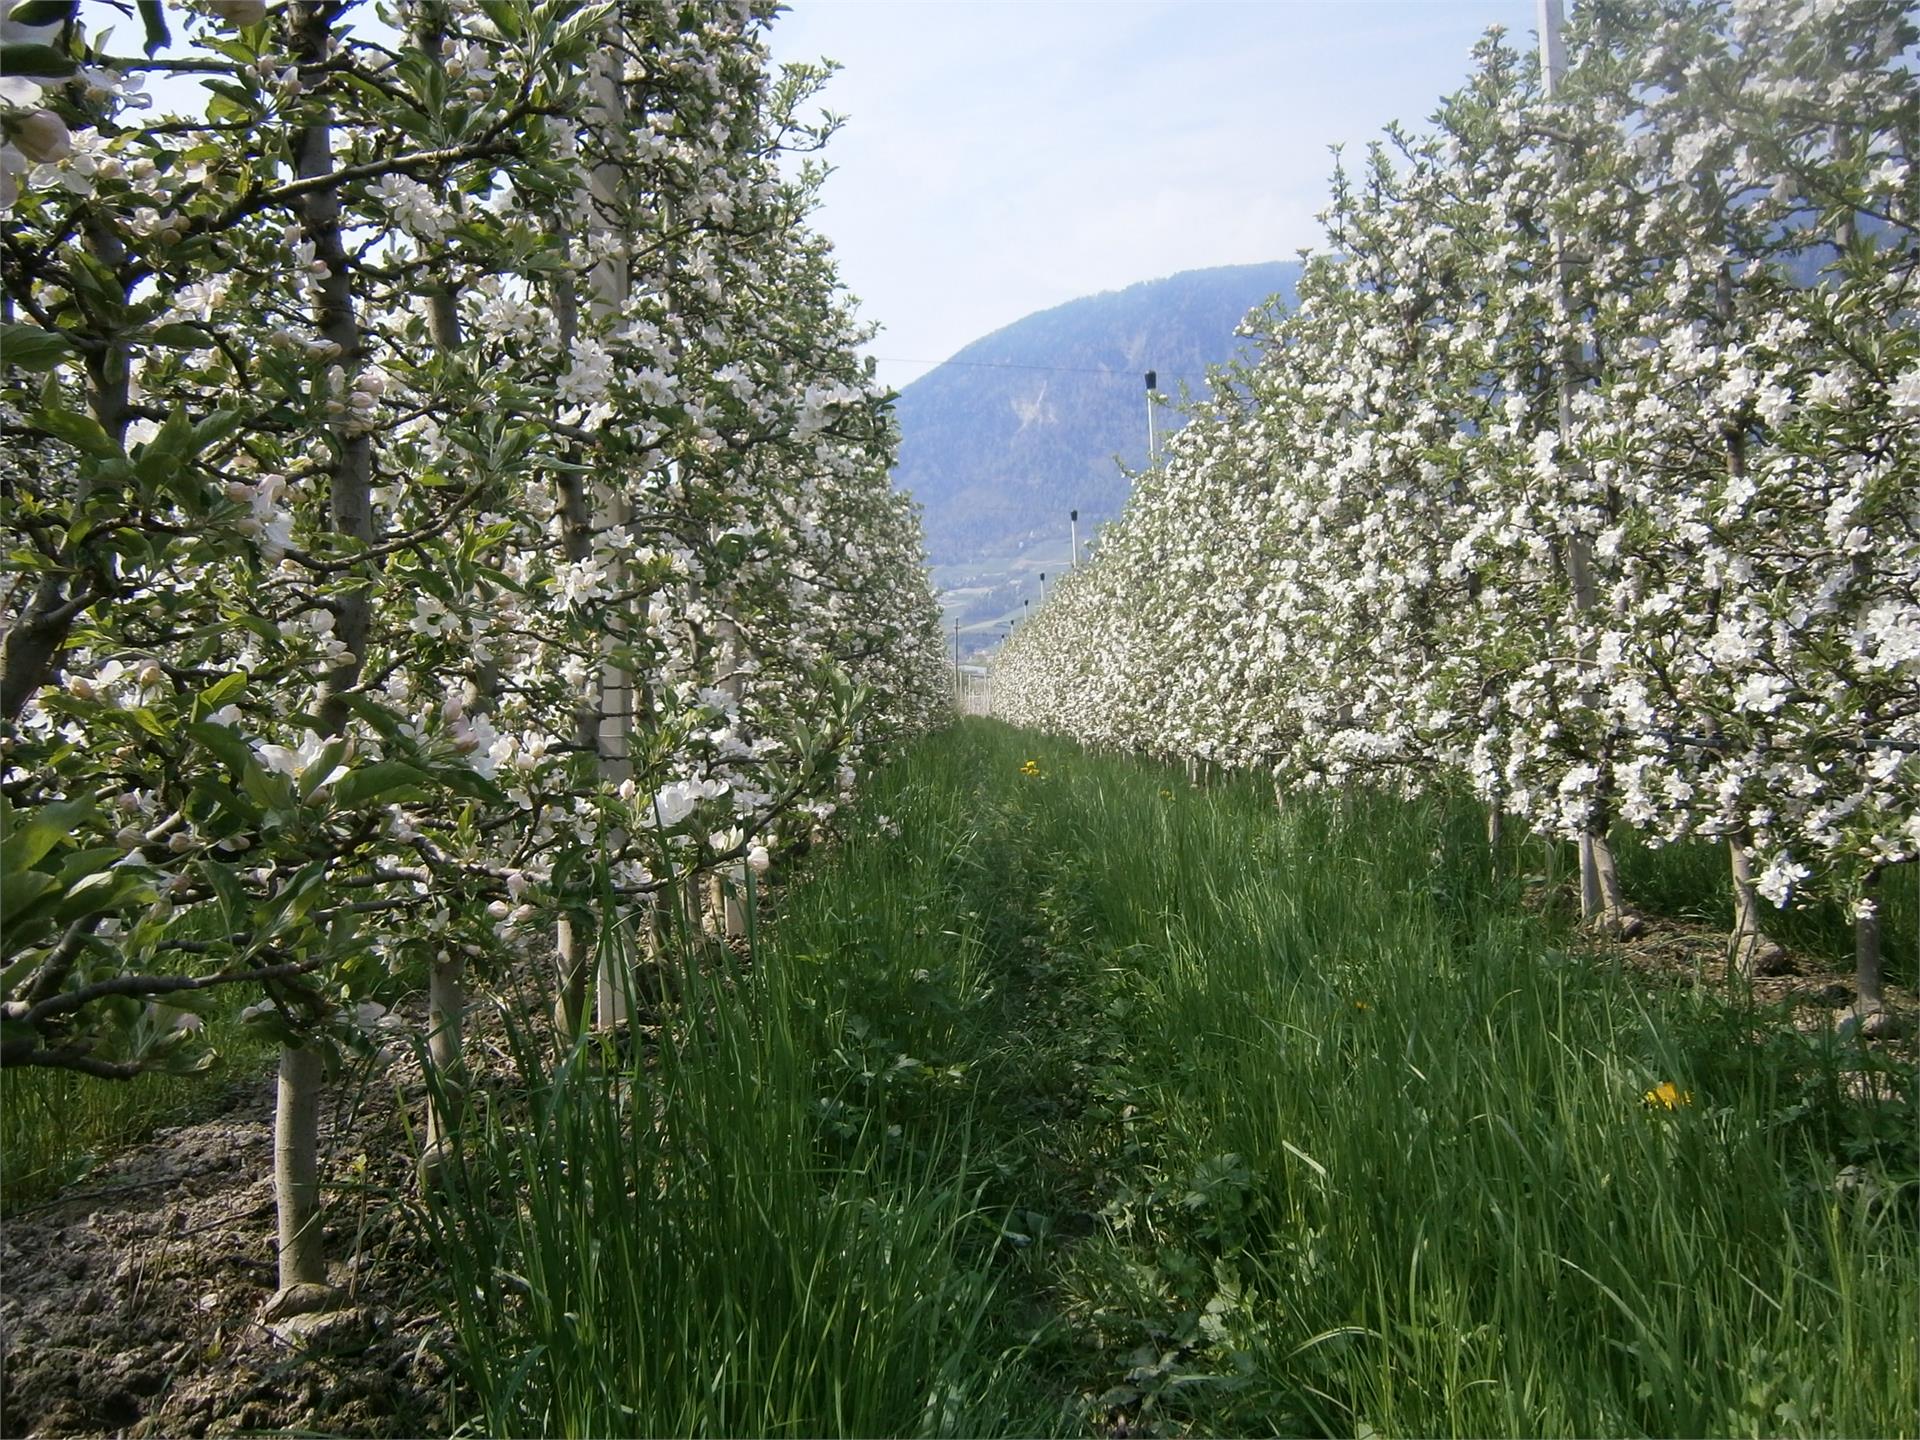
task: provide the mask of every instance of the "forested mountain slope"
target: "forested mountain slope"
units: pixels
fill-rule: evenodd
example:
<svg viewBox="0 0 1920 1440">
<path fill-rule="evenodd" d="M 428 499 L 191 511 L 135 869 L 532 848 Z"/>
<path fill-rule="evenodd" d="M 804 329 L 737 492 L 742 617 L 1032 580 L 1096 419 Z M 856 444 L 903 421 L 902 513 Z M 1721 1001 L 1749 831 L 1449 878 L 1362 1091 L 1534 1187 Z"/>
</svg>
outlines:
<svg viewBox="0 0 1920 1440">
<path fill-rule="evenodd" d="M 1233 333 L 1248 311 L 1277 292 L 1290 296 L 1300 268 L 1296 261 L 1196 270 L 1073 301 L 1032 315 L 983 337 L 901 392 L 896 406 L 903 440 L 894 482 L 922 503 L 931 558 L 937 563 L 967 562 L 1018 551 L 1035 539 L 1066 532 L 1068 510 L 1079 509 L 1084 527 L 1119 513 L 1128 483 L 1115 457 L 1131 468 L 1144 463 L 1147 442 L 1143 374 L 1155 370 L 1161 391 L 1176 396 L 1183 382 L 1200 391 L 1206 368 L 1231 358 L 1241 345 Z M 1165 424 L 1178 419 L 1162 407 Z"/>
</svg>

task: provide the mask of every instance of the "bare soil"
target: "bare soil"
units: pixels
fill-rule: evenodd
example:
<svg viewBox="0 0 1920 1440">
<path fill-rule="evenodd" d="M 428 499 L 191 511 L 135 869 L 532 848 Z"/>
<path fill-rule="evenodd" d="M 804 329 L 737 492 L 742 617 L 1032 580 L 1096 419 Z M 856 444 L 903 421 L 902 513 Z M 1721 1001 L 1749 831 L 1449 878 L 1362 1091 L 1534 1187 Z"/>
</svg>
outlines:
<svg viewBox="0 0 1920 1440">
<path fill-rule="evenodd" d="M 259 1316 L 276 1283 L 271 1165 L 272 1081 L 233 1087 L 225 1115 L 161 1132 L 92 1172 L 84 1186 L 6 1222 L 0 1241 L 0 1433 L 8 1436 L 105 1435 L 164 1436 L 283 1430 L 376 1436 L 443 1433 L 446 1428 L 446 1339 L 431 1300 L 417 1285 L 424 1271 L 401 1200 L 411 1182 L 410 1166 L 367 1158 L 405 1156 L 405 1139 L 391 1098 L 395 1079 L 418 1100 L 418 1072 L 386 1077 L 349 1118 L 350 1084 L 338 1084 L 322 1138 L 328 1154 L 328 1244 L 346 1308 L 294 1326 L 269 1327 Z"/>
<path fill-rule="evenodd" d="M 1845 1033 L 1857 1020 L 1854 1009 L 1857 997 L 1852 971 L 1826 958 L 1790 951 L 1784 957 L 1782 973 L 1753 977 L 1742 976 L 1730 966 L 1727 934 L 1702 924 L 1651 918 L 1644 933 L 1630 940 L 1592 940 L 1594 950 L 1601 959 L 1613 959 L 1649 978 L 1668 984 L 1689 985 L 1734 998 L 1748 998 L 1758 1006 L 1785 1011 L 1797 1031 L 1812 1033 L 1831 1028 Z M 1876 1055 L 1910 1066 L 1920 1057 L 1920 996 L 1904 986 L 1885 985 L 1886 1033 L 1865 1041 Z"/>
</svg>

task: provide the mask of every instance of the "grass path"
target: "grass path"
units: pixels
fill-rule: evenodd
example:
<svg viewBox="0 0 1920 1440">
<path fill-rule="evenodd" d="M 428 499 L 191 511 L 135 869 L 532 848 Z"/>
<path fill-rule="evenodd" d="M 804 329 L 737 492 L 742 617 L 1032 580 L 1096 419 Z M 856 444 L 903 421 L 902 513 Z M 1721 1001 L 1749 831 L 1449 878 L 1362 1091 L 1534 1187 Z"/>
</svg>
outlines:
<svg viewBox="0 0 1920 1440">
<path fill-rule="evenodd" d="M 469 1422 L 494 1433 L 959 1434 L 1914 1434 L 1920 1274 L 1913 1076 L 1890 1076 L 1898 1099 L 1866 1106 L 1849 1093 L 1870 1058 L 1732 1003 L 1597 964 L 1493 874 L 1474 812 L 1363 799 L 1275 809 L 1251 788 L 1195 793 L 1164 772 L 970 721 L 877 776 L 845 846 L 793 886 L 746 976 L 662 1018 L 653 1064 L 626 1071 L 588 1054 L 549 1074 L 528 1047 L 532 1121 L 500 1113 L 472 1141 L 468 1203 L 440 1213 L 443 1268 L 467 1357 Z M 533 1196 L 509 1214 L 497 1201 L 504 1171 Z"/>
</svg>

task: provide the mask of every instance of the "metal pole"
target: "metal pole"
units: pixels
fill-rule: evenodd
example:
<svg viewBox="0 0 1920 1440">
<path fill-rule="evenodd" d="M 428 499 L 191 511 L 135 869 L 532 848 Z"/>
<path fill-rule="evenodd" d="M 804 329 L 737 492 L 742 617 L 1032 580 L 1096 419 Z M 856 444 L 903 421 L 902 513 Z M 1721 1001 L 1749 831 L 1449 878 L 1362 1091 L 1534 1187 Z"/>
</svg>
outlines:
<svg viewBox="0 0 1920 1440">
<path fill-rule="evenodd" d="M 1154 414 L 1154 393 L 1157 376 L 1155 371 L 1147 371 L 1144 376 L 1146 396 L 1148 444 L 1147 455 L 1148 463 L 1151 464 L 1157 445 Z"/>
<path fill-rule="evenodd" d="M 1071 509 L 1070 515 L 1072 554 L 1070 569 L 1077 569 L 1079 561 L 1078 550 L 1077 525 L 1078 509 Z"/>
<path fill-rule="evenodd" d="M 954 624 L 954 692 L 956 709 L 963 709 L 963 700 L 960 641 L 960 620 L 956 617 Z"/>
</svg>

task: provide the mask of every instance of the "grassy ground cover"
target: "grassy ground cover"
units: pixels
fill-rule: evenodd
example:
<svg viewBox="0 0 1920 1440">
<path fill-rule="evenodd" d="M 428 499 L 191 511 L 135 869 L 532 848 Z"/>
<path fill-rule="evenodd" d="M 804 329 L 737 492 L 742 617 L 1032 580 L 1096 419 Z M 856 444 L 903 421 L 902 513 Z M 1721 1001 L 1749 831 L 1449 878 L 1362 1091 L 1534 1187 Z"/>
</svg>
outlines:
<svg viewBox="0 0 1920 1440">
<path fill-rule="evenodd" d="M 273 1047 L 242 1030 L 223 1012 L 212 1021 L 218 1058 L 208 1072 L 185 1075 L 155 1072 L 122 1082 L 104 1081 L 66 1071 L 13 1068 L 0 1073 L 0 1216 L 17 1214 L 84 1178 L 99 1163 L 168 1125 L 186 1123 L 220 1112 L 230 1105 L 229 1087 L 236 1081 L 249 1081 L 269 1064 Z"/>
<path fill-rule="evenodd" d="M 452 1198 L 425 1212 L 461 1360 L 452 1424 L 503 1434 L 1915 1434 L 1920 1174 L 1913 1076 L 1730 992 L 1648 977 L 1584 947 L 1546 893 L 1565 892 L 1566 856 L 1518 838 L 1492 856 L 1473 806 L 1348 796 L 1275 807 L 1257 785 L 1193 789 L 1172 772 L 972 721 L 922 744 L 874 780 L 843 843 L 803 865 L 744 967 L 711 951 L 690 957 L 641 1025 L 552 1063 L 537 996 L 507 997 L 515 1075 L 478 1093 Z M 219 1103 L 218 1079 L 154 1076 L 126 1086 L 15 1072 L 0 1089 L 8 1208 L 21 1207 L 144 1131 Z M 1704 849 L 1623 852 L 1636 900 L 1668 916 L 1721 917 L 1722 857 Z M 1912 985 L 1912 875 L 1889 881 L 1890 979 Z M 1777 927 L 1797 946 L 1844 955 L 1840 917 L 1816 910 Z M 228 1068 L 259 1060 L 236 1033 L 222 1047 Z"/>
<path fill-rule="evenodd" d="M 1276 809 L 1252 786 L 1192 791 L 1168 772 L 973 722 L 923 744 L 875 781 L 848 842 L 794 886 L 751 967 L 724 987 L 693 988 L 641 1045 L 586 1051 L 554 1070 L 524 1046 L 531 1111 L 501 1109 L 470 1137 L 467 1200 L 438 1212 L 449 1297 L 466 1348 L 466 1419 L 495 1433 L 1913 1434 L 1920 1288 L 1913 1077 L 1895 1073 L 1891 1102 L 1854 1098 L 1869 1057 L 1727 995 L 1650 982 L 1580 951 L 1562 920 L 1520 902 L 1545 853 L 1516 842 L 1496 872 L 1472 807 L 1347 797 Z M 1718 881 L 1697 856 L 1636 856 L 1673 898 Z"/>
</svg>

